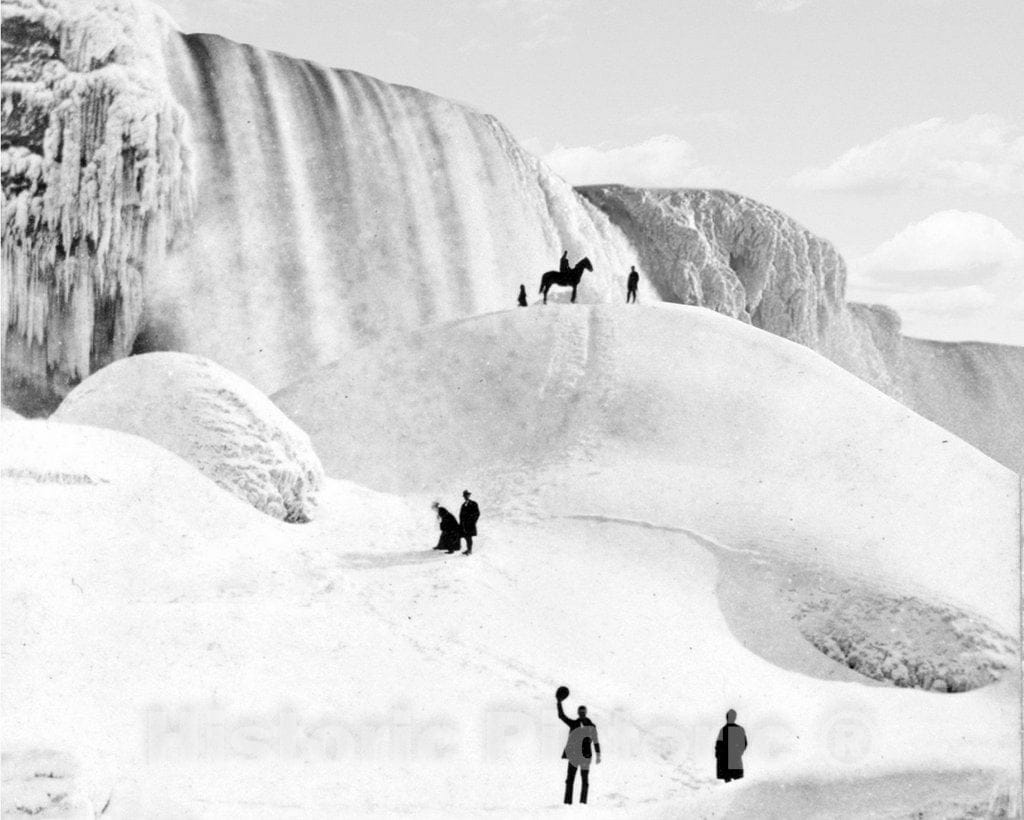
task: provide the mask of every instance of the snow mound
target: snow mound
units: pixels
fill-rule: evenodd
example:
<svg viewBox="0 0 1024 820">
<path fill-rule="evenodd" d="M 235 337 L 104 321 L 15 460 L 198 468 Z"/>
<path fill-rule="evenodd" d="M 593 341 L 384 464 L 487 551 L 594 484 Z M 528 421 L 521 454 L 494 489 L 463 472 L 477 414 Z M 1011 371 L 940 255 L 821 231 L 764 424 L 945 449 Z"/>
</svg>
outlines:
<svg viewBox="0 0 1024 820">
<path fill-rule="evenodd" d="M 665 529 L 694 531 L 728 548 L 821 565 L 845 578 L 871 577 L 904 594 L 953 605 L 989 618 L 1003 631 L 1017 630 L 1018 585 L 1006 568 L 1018 566 L 1018 478 L 1013 473 L 807 348 L 703 308 L 661 304 L 653 306 L 557 305 L 497 313 L 435 327 L 366 348 L 275 395 L 273 400 L 309 433 L 329 473 L 382 491 L 431 494 L 468 488 L 487 509 L 526 518 L 586 516 L 646 523 Z"/>
<path fill-rule="evenodd" d="M 153 353 L 121 360 L 96 373 L 71 392 L 51 418 L 56 421 L 97 426 L 142 436 L 176 453 L 222 487 L 268 515 L 290 522 L 306 522 L 312 517 L 325 474 L 307 436 L 253 386 L 209 360 L 187 354 Z"/>
</svg>

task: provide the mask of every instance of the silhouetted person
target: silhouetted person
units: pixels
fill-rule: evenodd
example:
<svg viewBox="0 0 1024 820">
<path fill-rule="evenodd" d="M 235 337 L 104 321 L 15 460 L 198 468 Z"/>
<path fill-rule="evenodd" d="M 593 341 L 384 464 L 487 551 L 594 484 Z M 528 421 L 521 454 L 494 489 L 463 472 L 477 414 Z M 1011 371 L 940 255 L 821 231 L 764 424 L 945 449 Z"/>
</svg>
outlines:
<svg viewBox="0 0 1024 820">
<path fill-rule="evenodd" d="M 715 746 L 717 778 L 729 782 L 733 780 L 742 778 L 744 773 L 743 768 L 742 756 L 747 746 L 747 740 L 744 728 L 735 723 L 736 711 L 731 709 L 726 714 L 726 725 L 722 727 L 718 735 Z"/>
<path fill-rule="evenodd" d="M 480 515 L 479 507 L 476 502 L 470 499 L 471 494 L 467 489 L 463 493 L 464 501 L 460 509 L 459 522 L 462 532 L 462 536 L 466 542 L 466 549 L 464 554 L 468 555 L 472 553 L 472 549 L 473 537 L 477 535 L 476 524 Z"/>
<path fill-rule="evenodd" d="M 571 269 L 568 259 L 568 253 L 566 249 L 563 253 L 560 259 L 559 266 L 559 271 L 560 275 L 564 275 L 569 273 Z"/>
<path fill-rule="evenodd" d="M 562 757 L 568 761 L 564 797 L 565 804 L 571 804 L 576 773 L 579 768 L 581 778 L 580 803 L 587 803 L 589 784 L 589 769 L 593 751 L 597 763 L 601 763 L 601 751 L 596 726 L 587 716 L 587 706 L 579 706 L 577 711 L 578 719 L 571 719 L 566 716 L 562 707 L 562 699 L 556 695 L 558 717 L 570 728 L 569 736 Z"/>
<path fill-rule="evenodd" d="M 627 280 L 627 305 L 631 301 L 635 304 L 637 295 L 637 289 L 639 281 L 639 275 L 634 266 L 632 266 Z"/>
<path fill-rule="evenodd" d="M 450 553 L 459 551 L 461 532 L 459 523 L 447 509 L 434 502 L 433 506 L 437 513 L 441 534 L 438 544 L 434 549 L 446 551 Z"/>
<path fill-rule="evenodd" d="M 518 306 L 523 307 L 528 307 L 527 299 L 527 295 L 525 289 L 525 285 L 521 284 L 519 293 L 518 298 Z"/>
</svg>

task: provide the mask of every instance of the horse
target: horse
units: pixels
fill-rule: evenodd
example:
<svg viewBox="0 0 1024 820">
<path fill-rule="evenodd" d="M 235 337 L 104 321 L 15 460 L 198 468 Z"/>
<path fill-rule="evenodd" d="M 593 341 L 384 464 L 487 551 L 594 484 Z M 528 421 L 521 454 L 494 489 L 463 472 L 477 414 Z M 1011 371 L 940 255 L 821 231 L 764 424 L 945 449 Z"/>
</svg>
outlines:
<svg viewBox="0 0 1024 820">
<path fill-rule="evenodd" d="M 572 288 L 571 302 L 575 304 L 577 288 L 584 271 L 593 271 L 592 265 L 588 257 L 584 257 L 567 273 L 563 274 L 558 271 L 549 271 L 543 274 L 539 291 L 544 297 L 544 304 L 546 304 L 548 291 L 552 285 L 557 285 Z"/>
</svg>

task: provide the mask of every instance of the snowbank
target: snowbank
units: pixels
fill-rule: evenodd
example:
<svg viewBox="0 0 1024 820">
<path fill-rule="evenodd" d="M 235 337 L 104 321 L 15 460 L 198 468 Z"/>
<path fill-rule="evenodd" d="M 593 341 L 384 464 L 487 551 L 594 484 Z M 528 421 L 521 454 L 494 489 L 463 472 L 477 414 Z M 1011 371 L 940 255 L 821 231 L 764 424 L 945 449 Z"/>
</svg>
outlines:
<svg viewBox="0 0 1024 820">
<path fill-rule="evenodd" d="M 313 516 L 324 472 L 307 436 L 253 386 L 207 359 L 180 353 L 153 353 L 121 360 L 96 373 L 71 392 L 51 418 L 56 421 L 92 425 L 139 435 L 163 446 L 185 459 L 223 488 L 271 516 L 291 522 L 305 522 Z"/>
</svg>

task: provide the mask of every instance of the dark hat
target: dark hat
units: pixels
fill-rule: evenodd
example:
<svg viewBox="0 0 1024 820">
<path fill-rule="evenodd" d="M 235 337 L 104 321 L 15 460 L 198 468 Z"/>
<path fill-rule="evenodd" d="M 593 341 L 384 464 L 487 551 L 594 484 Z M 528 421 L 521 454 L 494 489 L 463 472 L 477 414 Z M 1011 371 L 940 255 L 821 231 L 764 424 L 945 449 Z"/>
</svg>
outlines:
<svg viewBox="0 0 1024 820">
<path fill-rule="evenodd" d="M 471 495 L 470 491 L 466 490 L 464 490 L 462 494 L 464 497 L 468 497 Z"/>
</svg>

